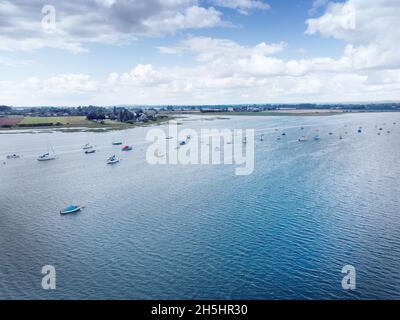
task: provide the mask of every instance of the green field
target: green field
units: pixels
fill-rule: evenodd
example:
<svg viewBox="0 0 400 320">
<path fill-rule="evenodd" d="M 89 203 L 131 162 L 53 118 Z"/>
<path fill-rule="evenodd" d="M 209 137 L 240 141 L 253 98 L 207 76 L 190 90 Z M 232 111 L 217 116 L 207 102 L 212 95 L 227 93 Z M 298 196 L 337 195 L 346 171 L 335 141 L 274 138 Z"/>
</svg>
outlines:
<svg viewBox="0 0 400 320">
<path fill-rule="evenodd" d="M 117 121 L 105 120 L 100 122 L 94 121 L 89 121 L 86 117 L 82 116 L 52 117 L 34 117 L 29 116 L 25 117 L 6 117 L 0 118 L 0 130 L 36 129 L 41 128 L 50 128 L 58 130 L 68 130 L 68 132 L 79 131 L 83 128 L 95 132 L 107 130 L 122 130 L 140 126 L 149 126 L 156 125 L 167 122 L 174 118 L 167 116 L 161 117 L 155 121 L 132 123 L 122 123 Z"/>
<path fill-rule="evenodd" d="M 28 125 L 47 124 L 51 125 L 52 124 L 57 125 L 55 124 L 68 125 L 86 125 L 90 122 L 83 116 L 75 116 L 73 117 L 24 117 L 24 119 L 18 124 L 23 125 Z"/>
</svg>

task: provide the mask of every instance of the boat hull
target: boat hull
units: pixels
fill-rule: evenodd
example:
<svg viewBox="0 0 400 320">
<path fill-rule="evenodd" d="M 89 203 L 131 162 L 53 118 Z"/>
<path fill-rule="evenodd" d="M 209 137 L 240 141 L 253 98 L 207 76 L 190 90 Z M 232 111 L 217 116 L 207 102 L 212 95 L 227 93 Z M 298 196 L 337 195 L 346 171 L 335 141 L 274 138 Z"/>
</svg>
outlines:
<svg viewBox="0 0 400 320">
<path fill-rule="evenodd" d="M 37 161 L 42 162 L 51 161 L 57 159 L 54 157 L 50 157 L 52 158 L 38 158 Z"/>
<path fill-rule="evenodd" d="M 66 215 L 74 213 L 81 211 L 81 209 L 83 208 L 79 207 L 71 210 L 64 211 L 60 211 L 61 216 L 62 215 Z"/>
</svg>

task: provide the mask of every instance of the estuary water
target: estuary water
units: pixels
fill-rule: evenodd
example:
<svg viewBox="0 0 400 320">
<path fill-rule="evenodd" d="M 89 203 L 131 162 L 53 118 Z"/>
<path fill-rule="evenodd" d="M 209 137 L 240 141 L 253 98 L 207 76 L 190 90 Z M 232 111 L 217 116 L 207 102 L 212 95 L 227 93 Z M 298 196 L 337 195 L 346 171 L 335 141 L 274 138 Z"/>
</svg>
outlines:
<svg viewBox="0 0 400 320">
<path fill-rule="evenodd" d="M 314 117 L 196 117 L 183 120 L 180 128 L 255 129 L 257 138 L 264 133 L 265 141 L 255 140 L 255 170 L 250 176 L 235 176 L 234 165 L 207 166 L 199 165 L 148 165 L 145 155 L 149 144 L 145 139 L 148 128 L 137 128 L 115 133 L 57 132 L 0 134 L 0 299 L 400 299 L 400 113 L 369 113 Z M 342 267 L 349 264 L 356 268 L 357 290 L 347 291 L 342 288 Z M 56 270 L 56 290 L 48 291 L 41 289 L 43 265 L 53 265 Z M 47 151 L 47 144 L 52 144 L 57 154 L 58 160 L 43 163 L 36 161 L 37 156 Z M 62 217 L 59 210 L 74 203 L 86 206 L 82 212 Z M 124 154 L 110 144 L 115 138 L 134 146 L 134 151 Z M 97 154 L 85 155 L 81 147 L 88 142 L 96 146 Z M 114 166 L 106 166 L 106 159 L 113 154 L 119 155 L 122 161 Z M 5 160 L 9 153 L 23 154 L 21 159 Z M 297 141 L 303 135 L 309 139 L 304 142 Z M 317 130 L 321 140 L 314 140 Z"/>
</svg>

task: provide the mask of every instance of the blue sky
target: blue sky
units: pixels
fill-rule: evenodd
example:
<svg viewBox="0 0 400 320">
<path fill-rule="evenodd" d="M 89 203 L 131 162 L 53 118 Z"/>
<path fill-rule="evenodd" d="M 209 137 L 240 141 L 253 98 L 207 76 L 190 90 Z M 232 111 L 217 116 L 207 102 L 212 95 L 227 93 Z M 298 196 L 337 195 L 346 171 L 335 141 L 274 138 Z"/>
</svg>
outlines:
<svg viewBox="0 0 400 320">
<path fill-rule="evenodd" d="M 118 104 L 177 104 L 368 101 L 399 100 L 400 58 L 394 53 L 398 50 L 400 5 L 396 0 L 349 0 L 345 1 L 311 0 L 286 1 L 282 0 L 170 0 L 166 3 L 160 0 L 90 0 L 84 3 L 74 0 L 67 5 L 61 1 L 0 1 L 0 100 L 0 104 L 33 105 Z M 43 6 L 51 4 L 50 9 L 42 13 Z"/>
</svg>

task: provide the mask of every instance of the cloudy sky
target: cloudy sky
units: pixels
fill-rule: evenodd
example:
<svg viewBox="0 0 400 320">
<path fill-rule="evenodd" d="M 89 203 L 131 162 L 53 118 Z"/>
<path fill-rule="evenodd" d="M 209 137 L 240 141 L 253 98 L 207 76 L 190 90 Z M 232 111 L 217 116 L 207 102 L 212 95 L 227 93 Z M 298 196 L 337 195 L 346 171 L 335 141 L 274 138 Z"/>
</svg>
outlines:
<svg viewBox="0 0 400 320">
<path fill-rule="evenodd" d="M 45 0 L 0 0 L 0 104 L 15 105 L 70 105 L 93 104 L 102 105 L 125 104 L 221 104 L 293 102 L 342 102 L 400 100 L 400 0 L 127 0 Z"/>
</svg>

